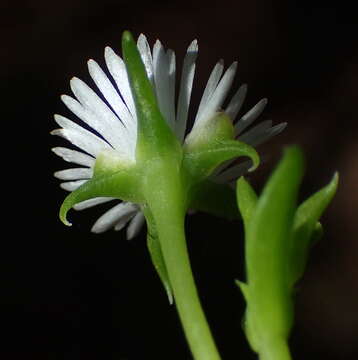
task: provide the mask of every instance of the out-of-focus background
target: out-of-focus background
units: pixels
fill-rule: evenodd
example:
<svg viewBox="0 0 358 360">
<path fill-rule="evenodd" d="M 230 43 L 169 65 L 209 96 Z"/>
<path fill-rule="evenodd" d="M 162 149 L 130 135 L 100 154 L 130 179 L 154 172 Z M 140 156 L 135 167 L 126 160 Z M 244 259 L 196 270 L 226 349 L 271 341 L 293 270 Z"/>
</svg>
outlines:
<svg viewBox="0 0 358 360">
<path fill-rule="evenodd" d="M 147 254 L 144 230 L 136 240 L 126 241 L 124 232 L 110 231 L 101 235 L 90 234 L 89 228 L 105 207 L 71 214 L 74 226 L 66 229 L 57 218 L 57 211 L 65 194 L 51 174 L 68 166 L 49 150 L 66 142 L 48 135 L 56 126 L 52 118 L 53 113 L 69 114 L 58 97 L 64 93 L 70 94 L 69 79 L 75 75 L 90 83 L 85 62 L 91 57 L 104 66 L 103 49 L 107 44 L 120 52 L 121 31 L 129 28 L 136 37 L 143 31 L 152 45 L 157 38 L 177 53 L 178 67 L 190 41 L 196 37 L 200 43 L 191 109 L 193 115 L 212 67 L 222 57 L 228 66 L 234 60 L 240 61 L 234 89 L 244 82 L 250 86 L 244 109 L 248 109 L 263 97 L 269 97 L 269 104 L 261 119 L 270 118 L 276 123 L 287 121 L 289 125 L 284 132 L 260 150 L 267 155 L 267 162 L 249 178 L 259 190 L 286 144 L 297 143 L 305 150 L 308 169 L 302 187 L 302 199 L 328 182 L 336 169 L 340 172 L 340 186 L 336 197 L 323 218 L 325 236 L 312 252 L 308 268 L 297 295 L 296 321 L 291 340 L 293 359 L 358 359 L 358 243 L 357 239 L 358 181 L 358 110 L 358 26 L 356 12 L 347 2 L 262 0 L 207 2 L 164 1 L 144 2 L 113 0 L 91 1 L 4 1 L 0 4 L 1 49 L 0 53 L 3 183 L 2 206 L 6 214 L 3 218 L 0 258 L 0 293 L 2 338 L 0 351 L 6 359 L 190 359 L 174 307 L 170 307 Z M 203 214 L 197 214 L 187 218 L 187 234 L 194 271 L 205 309 L 224 359 L 254 359 L 241 330 L 241 320 L 244 309 L 243 299 L 233 283 L 234 278 L 244 279 L 242 225 Z"/>
</svg>

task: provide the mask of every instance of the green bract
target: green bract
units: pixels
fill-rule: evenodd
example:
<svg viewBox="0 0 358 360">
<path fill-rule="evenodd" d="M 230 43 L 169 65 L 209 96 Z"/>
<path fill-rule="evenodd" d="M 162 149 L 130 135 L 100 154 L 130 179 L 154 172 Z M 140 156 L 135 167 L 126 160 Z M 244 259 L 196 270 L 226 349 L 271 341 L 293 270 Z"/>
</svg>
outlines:
<svg viewBox="0 0 358 360">
<path fill-rule="evenodd" d="M 247 283 L 237 282 L 243 293 L 247 304 L 245 319 L 245 329 L 248 340 L 253 350 L 260 354 L 260 359 L 275 360 L 290 359 L 287 341 L 293 322 L 293 302 L 292 297 L 295 283 L 302 275 L 307 261 L 309 245 L 316 237 L 322 226 L 317 221 L 333 197 L 337 187 L 338 179 L 337 173 L 328 185 L 305 201 L 297 209 L 296 204 L 297 195 L 303 172 L 303 158 L 300 150 L 296 147 L 291 147 L 286 150 L 282 159 L 265 186 L 259 199 L 249 184 L 244 178 L 240 178 L 237 183 L 237 202 L 244 221 L 245 233 L 245 248 Z"/>
</svg>

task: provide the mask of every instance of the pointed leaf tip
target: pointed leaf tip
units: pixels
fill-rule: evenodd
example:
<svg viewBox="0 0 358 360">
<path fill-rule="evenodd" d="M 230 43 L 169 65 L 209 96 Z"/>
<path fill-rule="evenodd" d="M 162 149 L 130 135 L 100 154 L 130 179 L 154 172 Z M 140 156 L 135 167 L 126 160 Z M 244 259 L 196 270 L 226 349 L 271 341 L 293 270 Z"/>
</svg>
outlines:
<svg viewBox="0 0 358 360">
<path fill-rule="evenodd" d="M 68 197 L 66 197 L 60 208 L 59 215 L 59 217 L 63 224 L 67 226 L 72 226 L 72 223 L 67 220 L 67 214 L 69 210 L 71 207 L 69 204 Z"/>
<path fill-rule="evenodd" d="M 245 230 L 247 233 L 250 222 L 255 210 L 257 203 L 258 199 L 256 194 L 254 190 L 248 181 L 242 176 L 238 180 L 236 186 L 236 196 L 238 207 L 244 222 Z"/>
<path fill-rule="evenodd" d="M 236 279 L 235 282 L 235 283 L 237 286 L 241 291 L 243 295 L 246 302 L 248 303 L 249 299 L 249 289 L 248 284 L 247 284 Z"/>
<path fill-rule="evenodd" d="M 122 44 L 125 43 L 131 42 L 131 41 L 135 42 L 134 41 L 133 37 L 130 31 L 129 30 L 125 30 L 122 35 Z"/>
<path fill-rule="evenodd" d="M 321 238 L 323 231 L 322 227 L 318 220 L 322 215 L 334 196 L 338 185 L 338 173 L 336 172 L 329 183 L 324 187 L 312 195 L 299 206 L 296 211 L 292 237 L 292 245 L 290 255 L 291 260 L 289 280 L 290 284 L 294 284 L 302 277 L 306 267 L 310 249 L 313 243 L 317 241 Z"/>
<path fill-rule="evenodd" d="M 333 176 L 331 181 L 328 186 L 332 187 L 335 191 L 337 189 L 339 180 L 339 175 L 338 171 L 336 171 Z"/>
<path fill-rule="evenodd" d="M 256 170 L 260 164 L 260 158 L 257 152 L 256 151 L 252 151 L 250 155 L 249 155 L 253 164 L 248 170 L 248 172 L 252 172 Z"/>
</svg>

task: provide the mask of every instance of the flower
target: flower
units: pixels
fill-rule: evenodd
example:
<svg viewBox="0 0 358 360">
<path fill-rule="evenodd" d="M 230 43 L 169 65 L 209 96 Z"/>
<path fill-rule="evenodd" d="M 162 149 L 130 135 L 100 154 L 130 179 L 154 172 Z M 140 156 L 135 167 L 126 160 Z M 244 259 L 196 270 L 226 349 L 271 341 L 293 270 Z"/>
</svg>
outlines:
<svg viewBox="0 0 358 360">
<path fill-rule="evenodd" d="M 53 116 L 60 128 L 52 131 L 51 134 L 62 136 L 81 151 L 63 147 L 56 147 L 51 150 L 66 161 L 81 166 L 55 172 L 54 176 L 64 181 L 60 186 L 67 191 L 74 191 L 91 178 L 97 157 L 104 151 L 115 152 L 121 160 L 130 163 L 135 163 L 137 135 L 137 121 L 136 110 L 124 61 L 109 47 L 105 47 L 105 60 L 110 76 L 108 76 L 94 60 L 88 60 L 88 68 L 90 75 L 101 94 L 101 97 L 80 79 L 72 77 L 70 85 L 75 98 L 65 95 L 60 97 L 69 110 L 81 120 L 81 125 L 60 115 Z M 222 59 L 217 63 L 211 73 L 201 99 L 192 129 L 186 137 L 188 114 L 195 70 L 195 63 L 198 52 L 197 40 L 192 41 L 188 48 L 183 63 L 177 106 L 175 106 L 175 86 L 176 64 L 175 53 L 171 50 L 165 50 L 158 39 L 151 50 L 145 36 L 141 34 L 138 39 L 137 46 L 149 78 L 154 88 L 158 104 L 161 112 L 180 142 L 187 143 L 194 139 L 208 123 L 222 108 L 232 84 L 238 63 L 234 62 L 224 73 L 224 65 Z M 127 225 L 127 238 L 131 239 L 138 234 L 145 220 L 139 206 L 130 202 L 121 201 L 102 215 L 94 224 L 91 231 L 95 233 L 100 233 L 112 228 L 119 231 Z M 264 109 L 268 99 L 262 99 L 250 110 L 236 121 L 234 126 L 236 138 L 252 146 L 256 146 L 282 131 L 287 123 L 272 126 L 271 120 L 262 122 L 246 132 L 243 131 L 254 122 Z M 211 176 L 212 180 L 219 183 L 229 182 L 236 179 L 249 169 L 250 161 L 238 164 L 231 161 L 217 168 Z M 223 111 L 234 121 L 237 117 L 246 96 L 247 86 L 243 84 L 233 96 Z M 97 197 L 74 204 L 74 209 L 81 210 L 118 199 L 111 197 Z"/>
</svg>

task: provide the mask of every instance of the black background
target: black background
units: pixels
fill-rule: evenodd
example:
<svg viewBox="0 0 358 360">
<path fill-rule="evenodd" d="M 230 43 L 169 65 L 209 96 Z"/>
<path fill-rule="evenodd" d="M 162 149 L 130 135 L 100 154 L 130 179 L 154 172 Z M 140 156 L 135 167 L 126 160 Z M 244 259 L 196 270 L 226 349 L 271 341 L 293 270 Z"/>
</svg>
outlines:
<svg viewBox="0 0 358 360">
<path fill-rule="evenodd" d="M 244 82 L 249 83 L 249 93 L 245 105 L 247 110 L 263 97 L 269 97 L 269 104 L 262 118 L 272 118 L 276 124 L 286 120 L 289 124 L 285 132 L 260 149 L 270 158 L 250 179 L 259 190 L 285 144 L 299 143 L 306 153 L 307 171 L 301 194 L 303 198 L 328 182 L 336 168 L 341 172 L 341 182 L 337 196 L 323 218 L 326 233 L 323 240 L 314 248 L 308 269 L 297 296 L 296 324 L 291 338 L 293 359 L 356 359 L 358 354 L 357 332 L 358 324 L 358 250 L 356 216 L 358 205 L 357 185 L 358 177 L 357 109 L 358 91 L 357 17 L 353 7 L 347 2 L 262 0 L 207 2 L 161 1 L 140 3 L 133 1 L 55 1 L 1 1 L 1 53 L 2 194 L 3 220 L 0 257 L 0 292 L 2 336 L 0 350 L 5 359 L 190 359 L 174 307 L 170 307 L 147 254 L 144 231 L 135 240 L 127 241 L 123 232 L 94 235 L 88 231 L 105 207 L 71 214 L 74 226 L 66 229 L 58 220 L 57 213 L 64 195 L 52 173 L 67 166 L 49 150 L 53 146 L 64 145 L 64 141 L 50 136 L 49 131 L 56 127 L 52 117 L 53 113 L 69 114 L 59 99 L 61 93 L 70 93 L 69 80 L 75 75 L 89 82 L 86 66 L 87 58 L 93 58 L 103 65 L 103 48 L 110 44 L 119 54 L 121 33 L 128 28 L 136 37 L 143 31 L 152 45 L 157 38 L 176 51 L 179 65 L 189 42 L 196 37 L 200 43 L 191 114 L 195 111 L 210 71 L 219 58 L 224 58 L 227 65 L 238 59 L 239 67 L 235 87 Z M 240 324 L 244 308 L 242 297 L 233 284 L 233 278 L 244 278 L 242 260 L 242 230 L 240 224 L 197 213 L 187 218 L 187 234 L 194 271 L 203 302 L 223 359 L 255 359 L 248 348 Z"/>
</svg>

